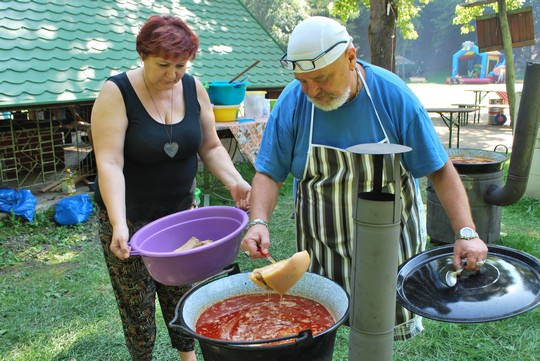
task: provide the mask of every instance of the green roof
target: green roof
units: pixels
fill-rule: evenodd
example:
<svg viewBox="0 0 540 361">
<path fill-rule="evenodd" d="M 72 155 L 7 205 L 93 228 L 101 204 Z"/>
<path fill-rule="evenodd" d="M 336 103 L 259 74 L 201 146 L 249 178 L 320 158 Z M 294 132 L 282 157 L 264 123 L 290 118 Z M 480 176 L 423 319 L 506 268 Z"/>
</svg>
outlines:
<svg viewBox="0 0 540 361">
<path fill-rule="evenodd" d="M 278 60 L 284 52 L 239 0 L 69 0 L 11 0 L 0 2 L 0 108 L 4 109 L 31 106 L 93 101 L 108 76 L 140 66 L 140 62 L 135 49 L 135 39 L 139 29 L 150 15 L 157 14 L 174 14 L 185 20 L 200 37 L 200 51 L 188 72 L 203 81 L 229 80 L 256 61 L 261 62 L 249 71 L 249 89 L 281 89 L 293 78 L 291 74 L 280 67 Z"/>
</svg>

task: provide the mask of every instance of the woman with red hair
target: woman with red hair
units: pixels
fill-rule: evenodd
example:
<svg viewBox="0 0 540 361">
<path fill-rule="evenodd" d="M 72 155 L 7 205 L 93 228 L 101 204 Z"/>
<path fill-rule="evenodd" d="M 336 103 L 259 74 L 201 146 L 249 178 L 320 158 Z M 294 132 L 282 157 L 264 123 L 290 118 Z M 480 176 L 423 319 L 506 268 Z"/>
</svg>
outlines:
<svg viewBox="0 0 540 361">
<path fill-rule="evenodd" d="M 157 15 L 149 18 L 137 36 L 136 48 L 144 66 L 111 77 L 105 82 L 93 107 L 91 125 L 98 172 L 96 183 L 95 199 L 100 209 L 100 237 L 106 262 L 122 320 L 127 347 L 134 360 L 151 360 L 156 333 L 155 314 L 155 299 L 157 294 L 166 325 L 173 319 L 176 304 L 190 286 L 165 286 L 152 279 L 139 256 L 130 256 L 129 238 L 141 227 L 161 217 L 194 207 L 194 189 L 199 157 L 209 171 L 219 178 L 228 189 L 238 208 L 249 209 L 250 186 L 237 171 L 216 133 L 212 107 L 206 90 L 200 81 L 186 73 L 188 62 L 194 59 L 199 45 L 198 36 L 178 17 Z M 173 348 L 178 349 L 182 361 L 195 361 L 194 341 L 176 329 L 168 328 Z"/>
</svg>

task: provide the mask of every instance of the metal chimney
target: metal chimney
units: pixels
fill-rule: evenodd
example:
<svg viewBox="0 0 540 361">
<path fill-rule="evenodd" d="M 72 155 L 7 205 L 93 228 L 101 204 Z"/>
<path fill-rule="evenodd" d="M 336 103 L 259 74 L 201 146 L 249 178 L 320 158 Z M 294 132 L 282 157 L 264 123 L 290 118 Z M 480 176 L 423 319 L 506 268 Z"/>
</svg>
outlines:
<svg viewBox="0 0 540 361">
<path fill-rule="evenodd" d="M 506 206 L 516 203 L 523 195 L 526 189 L 529 176 L 539 123 L 540 111 L 540 63 L 528 62 L 526 68 L 522 93 L 512 147 L 512 152 L 510 160 L 506 184 L 502 188 L 497 186 L 493 186 L 487 190 L 485 197 L 485 201 L 490 204 L 501 206 Z"/>
<path fill-rule="evenodd" d="M 400 191 L 400 154 L 412 150 L 408 147 L 394 144 L 363 144 L 348 148 L 348 152 L 372 155 L 374 160 L 374 182 L 372 191 L 358 194 L 355 219 L 356 233 L 352 261 L 352 276 L 350 310 L 349 361 L 393 361 L 393 333 L 395 321 L 395 314 L 399 245 L 401 212 Z M 383 192 L 382 185 L 384 155 L 393 155 L 394 194 Z M 356 167 L 361 166 L 357 157 Z"/>
</svg>

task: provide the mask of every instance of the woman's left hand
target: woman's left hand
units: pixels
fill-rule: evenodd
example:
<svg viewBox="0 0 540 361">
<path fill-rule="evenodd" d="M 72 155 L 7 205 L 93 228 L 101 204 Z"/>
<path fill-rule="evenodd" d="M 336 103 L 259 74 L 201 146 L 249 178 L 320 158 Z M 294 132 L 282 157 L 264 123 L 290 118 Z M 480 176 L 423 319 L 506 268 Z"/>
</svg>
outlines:
<svg viewBox="0 0 540 361">
<path fill-rule="evenodd" d="M 229 189 L 231 195 L 235 203 L 235 207 L 248 211 L 250 208 L 250 203 L 251 187 L 249 183 L 242 179 L 241 181 L 235 184 L 230 186 Z"/>
</svg>

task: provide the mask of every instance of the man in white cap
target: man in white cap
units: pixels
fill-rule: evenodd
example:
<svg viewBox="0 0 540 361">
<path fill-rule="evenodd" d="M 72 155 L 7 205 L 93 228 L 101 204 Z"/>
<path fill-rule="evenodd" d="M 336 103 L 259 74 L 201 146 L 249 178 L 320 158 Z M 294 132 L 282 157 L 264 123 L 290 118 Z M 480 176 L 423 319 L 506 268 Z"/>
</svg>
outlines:
<svg viewBox="0 0 540 361">
<path fill-rule="evenodd" d="M 400 242 L 400 263 L 426 248 L 425 217 L 417 179 L 426 176 L 434 186 L 438 196 L 448 214 L 456 234 L 454 250 L 454 265 L 458 268 L 463 258 L 467 258 L 467 269 L 472 270 L 487 257 L 487 246 L 476 234 L 466 194 L 461 181 L 438 137 L 425 109 L 405 83 L 393 73 L 357 59 L 352 40 L 345 27 L 334 20 L 324 17 L 311 17 L 299 23 L 290 36 L 287 52 L 280 60 L 283 67 L 294 72 L 295 79 L 282 92 L 269 118 L 256 162 L 257 171 L 252 184 L 250 223 L 241 247 L 255 258 L 263 257 L 256 246 L 267 252 L 270 246 L 268 224 L 277 201 L 280 187 L 290 173 L 297 179 L 295 211 L 298 250 L 309 250 L 312 261 L 309 271 L 321 274 L 334 280 L 350 292 L 352 242 L 354 238 L 354 207 L 357 191 L 352 180 L 358 176 L 360 191 L 372 191 L 372 161 L 370 156 L 362 156 L 363 168 L 357 176 L 353 160 L 356 155 L 345 151 L 348 147 L 364 143 L 387 142 L 409 146 L 413 151 L 402 154 L 401 181 L 402 218 Z M 396 317 L 395 339 L 407 339 L 422 331 L 421 319 L 398 305 Z M 393 175 L 385 173 L 383 178 L 393 180 Z"/>
</svg>

